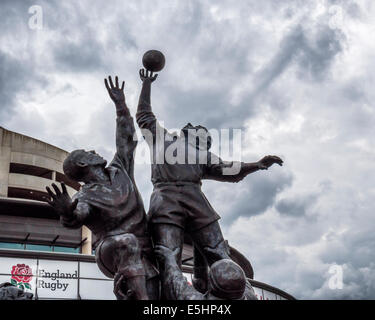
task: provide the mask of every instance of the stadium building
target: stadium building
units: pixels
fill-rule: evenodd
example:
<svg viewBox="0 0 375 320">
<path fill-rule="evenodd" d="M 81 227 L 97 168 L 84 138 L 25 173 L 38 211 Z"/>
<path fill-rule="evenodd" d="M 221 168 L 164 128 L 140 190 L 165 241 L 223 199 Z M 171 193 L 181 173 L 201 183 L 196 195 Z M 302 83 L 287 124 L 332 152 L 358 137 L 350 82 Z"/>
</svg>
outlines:
<svg viewBox="0 0 375 320">
<path fill-rule="evenodd" d="M 48 195 L 45 190 L 45 186 L 50 186 L 52 182 L 64 182 L 67 186 L 68 191 L 71 196 L 80 188 L 79 184 L 68 179 L 63 173 L 62 164 L 68 152 L 46 143 L 5 129 L 0 126 L 0 283 L 10 282 L 34 294 L 34 299 L 115 299 L 113 292 L 113 281 L 102 274 L 96 266 L 94 252 L 92 245 L 95 241 L 89 229 L 85 227 L 78 229 L 66 229 L 60 225 L 59 218 L 46 202 Z M 231 247 L 231 256 L 244 270 L 251 282 L 259 300 L 288 300 L 295 298 L 281 290 L 253 279 L 254 273 L 250 262 L 237 250 Z M 183 251 L 183 271 L 188 280 L 191 281 L 193 261 L 193 250 L 190 240 L 186 239 Z"/>
</svg>

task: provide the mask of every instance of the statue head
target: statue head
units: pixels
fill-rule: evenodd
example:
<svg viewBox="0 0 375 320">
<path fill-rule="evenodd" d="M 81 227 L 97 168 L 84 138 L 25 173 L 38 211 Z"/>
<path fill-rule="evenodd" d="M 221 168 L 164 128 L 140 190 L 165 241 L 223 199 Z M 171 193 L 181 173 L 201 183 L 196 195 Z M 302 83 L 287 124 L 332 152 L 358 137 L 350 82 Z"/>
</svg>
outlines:
<svg viewBox="0 0 375 320">
<path fill-rule="evenodd" d="M 230 259 L 223 259 L 216 262 L 211 266 L 209 275 L 208 290 L 207 296 L 215 297 L 221 299 L 238 300 L 243 299 L 246 286 L 246 277 L 241 267 Z"/>
<path fill-rule="evenodd" d="M 85 182 L 85 178 L 93 167 L 100 167 L 105 168 L 107 161 L 99 155 L 94 151 L 87 151 L 80 149 L 81 150 L 76 150 L 70 153 L 63 163 L 63 170 L 66 176 L 75 181 L 80 182 Z"/>
<path fill-rule="evenodd" d="M 208 150 L 211 148 L 212 142 L 212 138 L 207 128 L 203 126 L 199 125 L 198 126 L 194 126 L 190 123 L 186 124 L 181 130 L 181 136 L 185 137 L 185 139 L 188 139 L 189 143 L 193 143 L 197 148 L 202 149 L 202 148 Z"/>
</svg>

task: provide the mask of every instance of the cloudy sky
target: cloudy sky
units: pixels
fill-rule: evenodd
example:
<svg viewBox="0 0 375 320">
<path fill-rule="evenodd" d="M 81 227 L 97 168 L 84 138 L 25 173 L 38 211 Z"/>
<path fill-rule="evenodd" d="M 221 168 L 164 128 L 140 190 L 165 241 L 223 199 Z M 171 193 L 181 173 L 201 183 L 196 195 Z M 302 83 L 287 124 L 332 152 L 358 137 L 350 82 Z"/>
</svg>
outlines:
<svg viewBox="0 0 375 320">
<path fill-rule="evenodd" d="M 37 138 L 70 151 L 76 148 L 94 149 L 108 159 L 112 158 L 115 147 L 115 111 L 103 84 L 103 77 L 116 74 L 126 82 L 126 100 L 134 115 L 141 86 L 138 74 L 143 53 L 150 49 L 159 49 L 166 55 L 166 66 L 153 86 L 152 101 L 155 112 L 168 128 L 179 128 L 188 122 L 216 129 L 238 128 L 242 130 L 242 160 L 253 162 L 268 154 L 280 155 L 286 164 L 253 174 L 238 184 L 205 181 L 203 188 L 212 204 L 222 217 L 221 222 L 225 238 L 248 257 L 254 267 L 256 279 L 278 287 L 301 299 L 375 299 L 375 219 L 374 214 L 375 184 L 375 121 L 374 100 L 375 42 L 371 40 L 375 31 L 375 2 L 370 0 L 290 0 L 174 1 L 170 0 L 150 1 L 18 1 L 2 0 L 0 4 L 0 126 Z M 138 164 L 136 170 L 136 178 L 147 208 L 151 191 L 150 170 L 148 164 Z M 33 5 L 41 5 L 43 16 L 42 29 L 35 29 L 28 9 Z M 332 277 L 339 274 L 342 269 L 343 289 L 332 287 Z"/>
</svg>

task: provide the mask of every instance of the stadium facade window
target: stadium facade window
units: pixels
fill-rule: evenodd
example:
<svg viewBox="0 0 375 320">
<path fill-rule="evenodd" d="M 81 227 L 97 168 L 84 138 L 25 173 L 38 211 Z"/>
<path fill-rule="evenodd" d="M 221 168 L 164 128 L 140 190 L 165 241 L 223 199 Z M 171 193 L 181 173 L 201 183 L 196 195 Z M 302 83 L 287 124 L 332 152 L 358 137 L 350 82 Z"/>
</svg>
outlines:
<svg viewBox="0 0 375 320">
<path fill-rule="evenodd" d="M 53 249 L 54 252 L 58 252 L 75 253 L 80 253 L 80 248 L 65 247 L 59 246 L 54 246 Z"/>
<path fill-rule="evenodd" d="M 48 179 L 52 179 L 52 173 L 53 171 L 48 169 L 36 166 L 24 164 L 16 163 L 10 163 L 10 167 L 9 171 L 10 173 L 14 173 L 28 175 L 44 178 Z"/>
<path fill-rule="evenodd" d="M 24 164 L 16 163 L 10 163 L 9 173 L 11 173 L 27 175 L 39 177 L 51 180 L 53 179 L 53 172 L 52 170 L 36 166 Z M 66 176 L 60 172 L 56 172 L 56 181 L 61 183 L 62 182 L 74 189 L 78 191 L 80 189 L 81 185 L 77 182 L 71 180 Z"/>
<path fill-rule="evenodd" d="M 11 198 L 17 198 L 33 200 L 41 201 L 46 202 L 49 197 L 48 193 L 35 190 L 25 189 L 24 188 L 8 187 L 8 197 Z"/>
<path fill-rule="evenodd" d="M 40 251 L 55 252 L 76 253 L 80 253 L 80 248 L 78 247 L 68 247 L 52 245 L 53 246 L 41 244 L 20 243 L 6 242 L 0 242 L 0 249 L 12 249 L 25 250 Z"/>
<path fill-rule="evenodd" d="M 25 248 L 26 250 L 41 251 L 52 251 L 52 247 L 47 245 L 40 245 L 30 244 L 26 244 L 26 248 Z"/>
<path fill-rule="evenodd" d="M 14 243 L 0 242 L 0 248 L 5 249 L 17 249 L 21 250 L 24 249 L 24 244 L 18 243 Z"/>
</svg>

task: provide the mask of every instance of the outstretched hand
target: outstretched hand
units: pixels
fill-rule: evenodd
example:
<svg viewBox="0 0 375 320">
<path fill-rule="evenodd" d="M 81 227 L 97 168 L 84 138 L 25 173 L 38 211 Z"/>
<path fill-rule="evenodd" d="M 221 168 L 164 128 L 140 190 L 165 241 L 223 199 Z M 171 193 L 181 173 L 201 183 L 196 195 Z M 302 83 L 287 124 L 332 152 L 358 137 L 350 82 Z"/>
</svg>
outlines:
<svg viewBox="0 0 375 320">
<path fill-rule="evenodd" d="M 107 79 L 104 79 L 105 85 L 109 94 L 109 95 L 114 102 L 117 103 L 125 103 L 124 87 L 125 83 L 123 80 L 122 84 L 120 89 L 118 78 L 116 75 L 115 80 L 115 85 L 113 84 L 111 76 L 109 76 L 107 82 Z M 109 85 L 108 83 L 109 80 Z"/>
<path fill-rule="evenodd" d="M 149 82 L 151 82 L 155 81 L 158 75 L 159 74 L 155 74 L 155 76 L 152 71 L 149 71 L 142 68 L 139 72 L 140 76 L 140 78 L 142 81 L 142 82 L 146 80 L 146 79 L 151 81 Z"/>
<path fill-rule="evenodd" d="M 49 187 L 45 187 L 48 193 L 52 200 L 48 199 L 47 200 L 47 201 L 55 210 L 59 215 L 63 215 L 66 216 L 71 215 L 76 208 L 78 203 L 78 199 L 72 200 L 67 191 L 65 183 L 61 183 L 62 193 L 60 190 L 57 186 L 56 184 L 52 183 L 52 186 L 55 192 L 55 194 Z"/>
<path fill-rule="evenodd" d="M 269 155 L 267 156 L 266 156 L 259 161 L 258 160 L 258 165 L 259 169 L 264 170 L 266 170 L 271 166 L 276 163 L 281 166 L 283 165 L 283 160 L 277 156 L 273 156 Z"/>
</svg>

